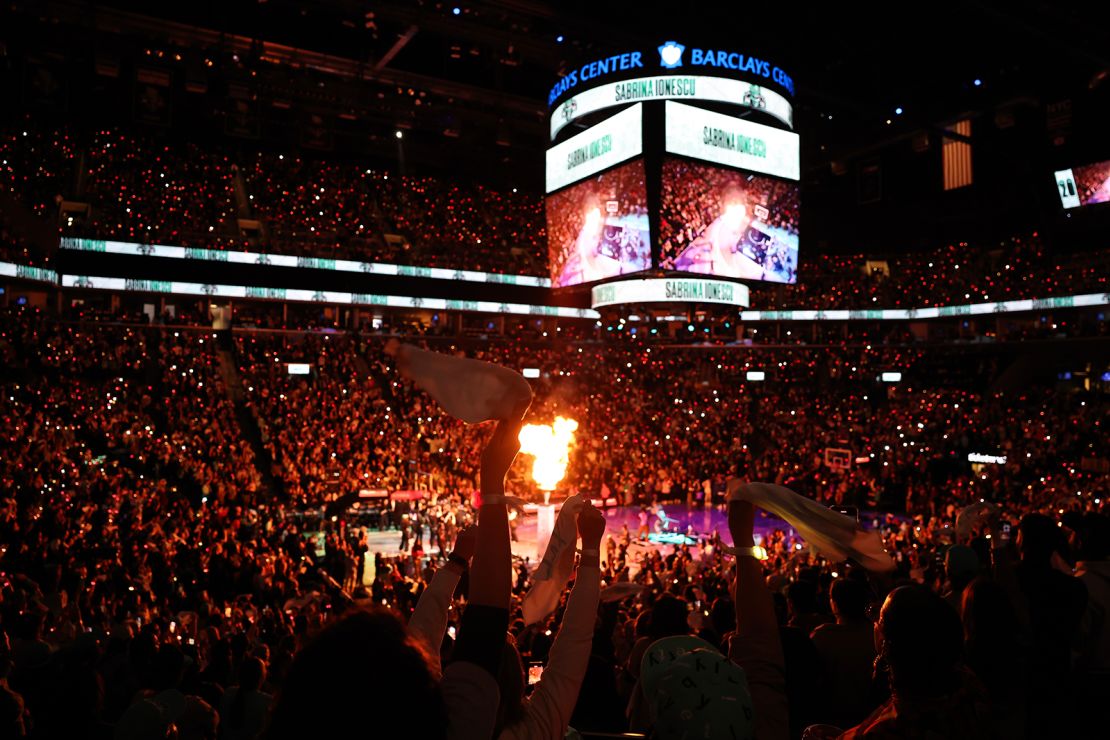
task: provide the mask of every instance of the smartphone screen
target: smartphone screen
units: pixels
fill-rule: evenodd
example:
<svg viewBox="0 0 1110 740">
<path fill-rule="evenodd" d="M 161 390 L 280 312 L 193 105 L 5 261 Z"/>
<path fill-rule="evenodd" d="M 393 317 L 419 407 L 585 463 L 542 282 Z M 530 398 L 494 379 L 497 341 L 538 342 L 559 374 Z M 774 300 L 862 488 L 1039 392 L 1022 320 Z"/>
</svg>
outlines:
<svg viewBox="0 0 1110 740">
<path fill-rule="evenodd" d="M 536 663 L 538 664 L 531 664 L 528 669 L 528 683 L 531 685 L 538 683 L 543 673 L 544 665 Z"/>
<path fill-rule="evenodd" d="M 447 634 L 453 641 L 456 637 L 456 627 L 452 625 L 448 627 Z"/>
</svg>

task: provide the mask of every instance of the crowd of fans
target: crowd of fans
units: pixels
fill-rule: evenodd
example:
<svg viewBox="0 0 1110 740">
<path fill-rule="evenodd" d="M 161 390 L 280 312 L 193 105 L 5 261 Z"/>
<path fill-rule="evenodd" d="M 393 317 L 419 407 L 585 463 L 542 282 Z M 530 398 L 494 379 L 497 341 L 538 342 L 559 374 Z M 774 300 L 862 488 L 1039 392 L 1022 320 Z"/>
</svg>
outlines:
<svg viewBox="0 0 1110 740">
<path fill-rule="evenodd" d="M 651 268 L 645 165 L 642 161 L 634 161 L 580 182 L 548 197 L 545 206 L 552 284 L 557 287 L 595 281 Z"/>
<path fill-rule="evenodd" d="M 459 184 L 437 177 L 402 175 L 350 163 L 310 159 L 291 154 L 217 152 L 192 143 L 165 143 L 115 130 L 101 130 L 81 137 L 66 129 L 48 130 L 30 126 L 6 130 L 0 138 L 0 185 L 11 199 L 63 235 L 222 249 L 242 249 L 518 274 L 548 275 L 548 242 L 541 199 L 536 194 Z M 797 260 L 797 283 L 756 291 L 753 306 L 764 309 L 908 308 L 1045 297 L 1107 291 L 1110 259 L 1106 251 L 1066 254 L 1053 249 L 1035 233 L 1014 238 L 997 246 L 954 244 L 938 249 L 894 256 L 817 254 L 803 249 Z M 671 258 L 721 214 L 732 187 L 711 178 L 678 176 L 667 179 L 660 235 L 663 258 Z M 762 222 L 781 231 L 797 231 L 797 200 L 793 192 L 747 192 L 774 182 L 758 179 L 735 186 L 736 195 L 768 209 Z M 0 256 L 34 266 L 48 263 L 48 252 L 34 248 L 7 215 L 0 217 Z M 574 219 L 555 219 L 565 230 L 555 236 L 558 268 L 572 250 L 585 218 L 579 208 Z M 630 215 L 640 214 L 642 196 L 630 185 L 612 193 Z M 62 200 L 89 206 L 61 212 Z M 241 230 L 239 219 L 261 225 Z M 688 179 L 686 190 L 675 189 Z"/>
<path fill-rule="evenodd" d="M 660 255 L 663 268 L 703 271 L 728 277 L 741 277 L 791 283 L 795 281 L 798 267 L 798 234 L 800 222 L 799 188 L 797 184 L 744 173 L 729 169 L 669 158 L 663 164 L 660 211 Z M 737 250 L 761 269 L 753 273 L 744 270 L 732 261 Z M 696 264 L 702 261 L 710 262 L 703 267 Z"/>
<path fill-rule="evenodd" d="M 93 132 L 81 163 L 84 169 L 80 172 L 80 199 L 91 204 L 88 222 L 82 227 L 99 236 L 123 241 L 211 248 L 232 247 L 245 241 L 238 236 L 231 160 L 192 143 L 174 146 L 159 144 L 111 130 Z"/>
<path fill-rule="evenodd" d="M 404 490 L 431 485 L 438 490 L 470 490 L 476 473 L 475 460 L 457 456 L 459 449 L 471 449 L 473 440 L 460 436 L 476 431 L 456 425 L 410 387 L 398 384 L 386 367 L 381 341 L 356 343 L 344 337 L 324 334 L 291 345 L 282 338 L 251 337 L 239 339 L 238 359 L 250 406 L 260 427 L 263 440 L 274 461 L 276 474 L 290 500 L 314 505 L 360 489 Z M 312 376 L 289 375 L 289 362 L 310 364 Z M 411 462 L 419 461 L 419 475 Z"/>
<path fill-rule="evenodd" d="M 1110 287 L 1110 254 L 1105 251 L 1070 254 L 1054 253 L 1043 238 L 1035 234 L 1013 238 L 994 248 L 973 247 L 963 243 L 925 252 L 890 256 L 803 254 L 798 284 L 760 292 L 753 302 L 770 309 L 833 309 L 912 308 L 992 302 L 1104 292 Z"/>
<path fill-rule="evenodd" d="M 990 353 L 959 363 L 938 347 L 728 348 L 635 347 L 582 341 L 475 343 L 466 354 L 509 366 L 540 368 L 528 421 L 549 422 L 557 413 L 580 421 L 564 491 L 635 508 L 659 503 L 721 508 L 731 475 L 783 484 L 830 506 L 858 510 L 865 525 L 880 532 L 897 568 L 883 579 L 817 556 L 786 525 L 759 517 L 765 581 L 744 557 L 734 565 L 721 546 L 754 535 L 743 510 L 730 510 L 731 533 L 706 532 L 698 545 L 656 548 L 613 524 L 593 565 L 587 522 L 578 581 L 553 615 L 527 626 L 517 604 L 532 582 L 528 564 L 516 560 L 513 601 L 492 596 L 476 551 L 468 580 L 456 540 L 476 520 L 488 545 L 472 496 L 496 479 L 481 449 L 499 445 L 509 493 L 538 501 L 527 466 L 482 426 L 465 426 L 396 374 L 379 336 L 242 333 L 229 345 L 208 330 L 57 322 L 27 308 L 8 311 L 1 326 L 4 507 L 0 511 L 0 703 L 5 733 L 32 732 L 41 737 L 163 737 L 171 723 L 181 737 L 281 737 L 294 732 L 298 701 L 320 701 L 314 710 L 405 728 L 402 711 L 428 701 L 427 732 L 434 735 L 441 700 L 452 728 L 459 694 L 485 685 L 477 673 L 458 684 L 462 662 L 493 671 L 503 701 L 495 723 L 458 736 L 562 736 L 568 724 L 583 732 L 664 729 L 665 715 L 640 679 L 641 658 L 660 637 L 696 634 L 746 669 L 758 737 L 798 736 L 807 725 L 827 723 L 861 736 L 1081 735 L 1098 719 L 1107 672 L 1106 595 L 1107 400 L 1102 392 L 1034 386 L 1017 393 L 989 389 L 1003 368 Z M 364 654 L 400 624 L 368 607 L 387 606 L 437 658 L 425 668 L 408 653 Z M 514 651 L 483 657 L 470 613 L 510 629 Z M 342 709 L 338 699 L 372 680 L 364 659 L 392 666 L 401 698 L 379 686 Z M 956 526 L 960 510 L 982 500 L 998 509 L 969 532 Z M 529 700 L 518 666 L 547 665 Z M 367 528 L 392 530 L 390 548 L 372 551 Z M 904 383 L 884 386 L 871 380 L 891 368 L 904 372 Z M 1005 465 L 969 464 L 969 452 L 1006 457 Z M 432 348 L 463 352 L 460 340 L 441 339 Z M 744 381 L 751 368 L 768 371 L 765 384 Z M 372 502 L 377 516 L 366 519 L 352 501 Z M 309 375 L 289 375 L 290 362 L 310 364 Z M 597 586 L 617 589 L 597 606 Z"/>
<path fill-rule="evenodd" d="M 6 132 L 0 142 L 0 182 L 14 199 L 65 235 L 215 249 L 247 249 L 311 256 L 519 274 L 544 274 L 546 247 L 540 201 L 515 189 L 497 190 L 478 185 L 466 186 L 435 177 L 398 175 L 353 164 L 305 159 L 295 155 L 214 151 L 192 143 L 166 143 L 114 129 L 96 131 L 80 138 L 67 130 L 47 131 L 32 127 Z M 62 200 L 89 206 L 61 212 Z"/>
<path fill-rule="evenodd" d="M 80 147 L 72 132 L 62 129 L 46 132 L 28 122 L 26 127 L 7 129 L 0 136 L 0 181 L 6 193 L 18 199 L 29 211 L 49 222 L 57 219 L 58 199 L 75 190 Z"/>
<path fill-rule="evenodd" d="M 541 204 L 531 195 L 493 190 L 480 185 L 466 187 L 440 178 L 399 175 L 346 163 L 316 161 L 281 154 L 255 156 L 244 169 L 244 180 L 252 206 L 271 231 L 271 243 L 293 249 L 314 250 L 320 256 L 521 274 L 542 274 L 544 270 Z"/>
<path fill-rule="evenodd" d="M 1082 205 L 1090 205 L 1110 201 L 1110 166 L 1105 162 L 1079 167 L 1073 169 L 1078 198 Z"/>
<path fill-rule="evenodd" d="M 46 266 L 49 262 L 49 256 L 34 247 L 24 233 L 7 215 L 4 211 L 0 209 L 0 261 L 37 267 Z"/>
</svg>

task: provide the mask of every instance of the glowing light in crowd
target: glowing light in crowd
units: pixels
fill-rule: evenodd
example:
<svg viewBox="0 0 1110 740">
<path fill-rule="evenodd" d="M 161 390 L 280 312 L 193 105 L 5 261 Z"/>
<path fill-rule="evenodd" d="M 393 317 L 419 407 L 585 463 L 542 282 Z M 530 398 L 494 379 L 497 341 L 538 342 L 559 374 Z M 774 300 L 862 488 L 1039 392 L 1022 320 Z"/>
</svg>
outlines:
<svg viewBox="0 0 1110 740">
<path fill-rule="evenodd" d="M 722 215 L 722 221 L 729 229 L 738 229 L 746 217 L 746 205 L 739 203 L 728 205 Z"/>
<path fill-rule="evenodd" d="M 529 424 L 522 427 L 519 436 L 522 453 L 534 456 L 532 477 L 541 489 L 547 491 L 554 490 L 558 483 L 564 478 L 569 460 L 569 449 L 574 444 L 576 431 L 579 425 L 577 421 L 558 416 L 551 425 L 543 425 Z"/>
</svg>

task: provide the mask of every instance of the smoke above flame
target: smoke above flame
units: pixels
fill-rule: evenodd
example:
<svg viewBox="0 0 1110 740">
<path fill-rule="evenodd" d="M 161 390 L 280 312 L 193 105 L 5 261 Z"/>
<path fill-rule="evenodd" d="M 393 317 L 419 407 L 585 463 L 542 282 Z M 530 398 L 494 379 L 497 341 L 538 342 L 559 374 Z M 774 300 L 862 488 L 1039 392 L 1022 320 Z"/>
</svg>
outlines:
<svg viewBox="0 0 1110 740">
<path fill-rule="evenodd" d="M 569 460 L 569 450 L 575 439 L 575 433 L 579 425 L 577 421 L 559 416 L 551 425 L 528 424 L 522 427 L 519 436 L 521 453 L 534 456 L 532 477 L 540 489 L 551 492 L 565 476 Z"/>
</svg>

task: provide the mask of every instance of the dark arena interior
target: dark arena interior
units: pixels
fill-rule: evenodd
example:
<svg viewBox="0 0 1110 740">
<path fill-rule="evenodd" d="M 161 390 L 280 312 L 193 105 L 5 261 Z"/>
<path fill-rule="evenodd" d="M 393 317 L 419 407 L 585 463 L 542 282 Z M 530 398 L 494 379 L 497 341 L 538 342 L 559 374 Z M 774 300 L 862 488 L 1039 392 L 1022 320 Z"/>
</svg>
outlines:
<svg viewBox="0 0 1110 740">
<path fill-rule="evenodd" d="M 1110 715 L 1110 26 L 1099 3 L 978 0 L 953 6 L 885 4 L 337 0 L 170 1 L 5 0 L 0 26 L 0 737 L 124 740 L 284 740 L 288 738 L 773 740 L 1107 737 Z"/>
</svg>

